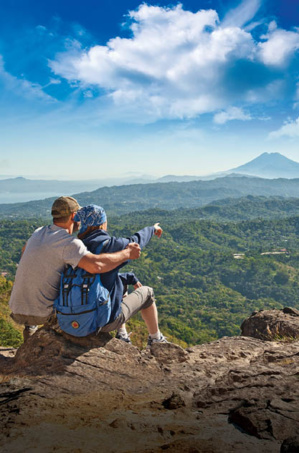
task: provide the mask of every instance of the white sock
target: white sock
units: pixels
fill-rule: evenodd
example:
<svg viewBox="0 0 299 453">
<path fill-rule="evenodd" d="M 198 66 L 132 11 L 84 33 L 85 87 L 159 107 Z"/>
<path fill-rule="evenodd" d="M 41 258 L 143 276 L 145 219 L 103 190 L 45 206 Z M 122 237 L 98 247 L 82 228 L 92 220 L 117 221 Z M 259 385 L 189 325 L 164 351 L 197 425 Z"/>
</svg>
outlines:
<svg viewBox="0 0 299 453">
<path fill-rule="evenodd" d="M 159 329 L 156 333 L 152 334 L 150 334 L 151 339 L 157 339 L 157 340 L 161 338 L 161 333 Z"/>
<path fill-rule="evenodd" d="M 118 334 L 123 335 L 121 336 L 127 337 L 128 335 L 126 328 L 127 327 L 122 327 L 118 329 Z"/>
</svg>

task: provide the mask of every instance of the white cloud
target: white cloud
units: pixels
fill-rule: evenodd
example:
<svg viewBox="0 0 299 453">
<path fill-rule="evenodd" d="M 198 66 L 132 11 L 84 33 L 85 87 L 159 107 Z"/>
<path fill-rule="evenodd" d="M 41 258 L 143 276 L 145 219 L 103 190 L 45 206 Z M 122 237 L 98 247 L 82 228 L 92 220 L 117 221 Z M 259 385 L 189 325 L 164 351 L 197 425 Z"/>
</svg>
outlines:
<svg viewBox="0 0 299 453">
<path fill-rule="evenodd" d="M 93 94 L 91 90 L 86 90 L 83 94 L 85 98 L 93 98 Z"/>
<path fill-rule="evenodd" d="M 43 88 L 43 89 L 49 86 L 53 85 L 57 85 L 61 84 L 61 80 L 59 79 L 50 78 L 49 82 L 41 88 Z"/>
<path fill-rule="evenodd" d="M 268 35 L 262 36 L 266 41 L 258 44 L 259 50 L 259 55 L 262 61 L 266 65 L 281 66 L 285 64 L 288 60 L 299 48 L 299 31 L 288 31 L 271 27 L 272 22 L 270 25 Z"/>
<path fill-rule="evenodd" d="M 268 26 L 268 31 L 271 32 L 275 31 L 277 29 L 277 25 L 276 21 L 271 21 Z"/>
<path fill-rule="evenodd" d="M 69 52 L 58 55 L 55 61 L 51 61 L 51 68 L 57 74 L 66 78 L 71 82 L 80 82 L 81 86 L 96 85 L 105 89 L 116 105 L 127 104 L 132 109 L 132 102 L 144 110 L 150 111 L 154 117 L 180 118 L 193 116 L 225 107 L 225 96 L 221 95 L 220 76 L 226 64 L 237 58 L 247 58 L 254 51 L 254 43 L 250 34 L 236 27 L 220 28 L 217 12 L 210 10 L 204 10 L 194 13 L 183 10 L 181 4 L 173 8 L 165 8 L 150 6 L 143 4 L 135 11 L 130 12 L 132 35 L 131 39 L 116 38 L 109 41 L 106 46 L 95 46 L 87 51 L 76 48 Z"/>
<path fill-rule="evenodd" d="M 19 79 L 6 71 L 4 65 L 3 58 L 0 54 L 0 79 L 4 84 L 7 91 L 11 92 L 15 95 L 20 96 L 29 100 L 36 99 L 49 102 L 56 102 L 53 98 L 45 93 L 42 88 L 39 84 L 30 82 L 25 79 Z"/>
<path fill-rule="evenodd" d="M 248 23 L 252 19 L 253 19 L 261 6 L 261 0 L 243 0 L 240 5 L 236 8 L 230 11 L 225 17 L 223 23 L 224 26 L 237 26 L 241 27 Z"/>
<path fill-rule="evenodd" d="M 37 27 L 36 25 L 36 30 L 42 33 L 46 32 L 47 30 L 47 28 L 46 27 L 42 25 L 38 25 Z"/>
<path fill-rule="evenodd" d="M 293 121 L 291 120 L 287 121 L 281 128 L 276 131 L 272 131 L 269 135 L 269 139 L 276 139 L 285 136 L 292 138 L 296 138 L 299 137 L 299 116 L 297 119 Z"/>
<path fill-rule="evenodd" d="M 238 120 L 247 121 L 253 119 L 250 115 L 245 113 L 241 108 L 234 107 L 230 107 L 225 111 L 220 112 L 215 115 L 214 118 L 214 122 L 217 124 L 224 124 L 229 121 L 234 120 Z"/>
<path fill-rule="evenodd" d="M 54 85 L 56 85 L 61 84 L 61 80 L 59 79 L 50 78 L 50 80 L 49 84 Z"/>
<path fill-rule="evenodd" d="M 184 10 L 182 5 L 166 8 L 141 4 L 137 10 L 129 12 L 128 17 L 132 34 L 130 38 L 115 37 L 104 46 L 97 45 L 87 49 L 81 47 L 78 41 L 69 41 L 67 51 L 59 54 L 49 64 L 54 73 L 68 80 L 71 85 L 82 88 L 84 92 L 94 86 L 99 89 L 101 99 L 112 109 L 116 105 L 115 114 L 146 122 L 164 118 L 191 118 L 204 113 L 226 110 L 236 102 L 260 102 L 268 99 L 272 80 L 268 78 L 259 80 L 259 86 L 254 82 L 251 88 L 250 83 L 242 90 L 234 92 L 234 84 L 233 75 L 227 76 L 227 72 L 241 61 L 260 66 L 262 61 L 266 66 L 281 65 L 296 50 L 299 33 L 277 29 L 276 23 L 272 22 L 268 28 L 268 35 L 263 37 L 263 42 L 257 43 L 249 31 L 256 26 L 257 22 L 250 23 L 261 6 L 261 0 L 244 0 L 240 6 L 227 15 L 221 24 L 215 10 L 201 10 L 196 13 Z M 280 85 L 277 79 L 275 87 Z"/>
</svg>

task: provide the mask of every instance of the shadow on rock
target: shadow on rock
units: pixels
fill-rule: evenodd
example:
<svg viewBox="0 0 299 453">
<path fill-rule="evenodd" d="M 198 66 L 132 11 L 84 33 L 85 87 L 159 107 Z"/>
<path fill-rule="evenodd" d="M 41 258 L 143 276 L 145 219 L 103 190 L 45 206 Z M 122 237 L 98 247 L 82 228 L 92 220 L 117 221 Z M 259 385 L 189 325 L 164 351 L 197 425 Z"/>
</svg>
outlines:
<svg viewBox="0 0 299 453">
<path fill-rule="evenodd" d="M 64 333 L 60 333 L 50 328 L 42 327 L 31 337 L 24 343 L 20 347 L 17 351 L 14 358 L 2 357 L 0 362 L 3 362 L 3 371 L 10 373 L 16 372 L 20 375 L 62 374 L 63 374 L 67 367 L 75 361 L 80 356 L 92 349 L 106 346 L 108 342 L 113 339 L 109 333 L 101 333 L 97 336 L 93 335 L 81 338 L 74 337 Z"/>
</svg>

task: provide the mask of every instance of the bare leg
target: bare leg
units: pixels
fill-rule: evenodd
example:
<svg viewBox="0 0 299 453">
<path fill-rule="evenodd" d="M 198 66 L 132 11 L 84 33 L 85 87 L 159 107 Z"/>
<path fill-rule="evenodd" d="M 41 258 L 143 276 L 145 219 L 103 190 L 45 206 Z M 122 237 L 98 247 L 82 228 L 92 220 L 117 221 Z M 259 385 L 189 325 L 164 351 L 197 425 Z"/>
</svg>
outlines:
<svg viewBox="0 0 299 453">
<path fill-rule="evenodd" d="M 149 334 L 153 334 L 157 333 L 159 329 L 158 324 L 158 314 L 155 302 L 153 302 L 153 304 L 147 308 L 141 310 L 141 313 L 142 317 L 146 324 Z"/>
<path fill-rule="evenodd" d="M 152 288 L 146 286 L 142 286 L 123 299 L 122 306 L 122 324 L 119 325 L 117 319 L 113 322 L 105 326 L 100 330 L 103 332 L 109 332 L 116 329 L 120 329 L 125 324 L 124 321 L 126 321 L 140 311 L 148 329 L 149 333 L 153 335 L 159 331 L 158 324 L 158 320 L 157 309 L 155 303 L 154 294 Z"/>
</svg>

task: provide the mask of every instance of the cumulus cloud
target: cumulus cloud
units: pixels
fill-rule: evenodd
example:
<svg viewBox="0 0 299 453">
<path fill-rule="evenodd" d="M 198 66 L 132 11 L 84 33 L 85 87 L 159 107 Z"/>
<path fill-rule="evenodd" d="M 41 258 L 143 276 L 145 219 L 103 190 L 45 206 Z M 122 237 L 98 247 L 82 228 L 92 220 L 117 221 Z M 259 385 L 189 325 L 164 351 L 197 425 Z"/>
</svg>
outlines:
<svg viewBox="0 0 299 453">
<path fill-rule="evenodd" d="M 269 33 L 263 37 L 266 41 L 258 44 L 259 55 L 262 61 L 266 65 L 271 65 L 280 67 L 285 64 L 288 60 L 299 48 L 299 35 L 298 31 L 288 31 L 276 28 L 272 29 L 269 26 Z M 273 25 L 273 21 L 271 24 Z"/>
<path fill-rule="evenodd" d="M 224 111 L 220 112 L 215 115 L 214 118 L 214 122 L 217 124 L 224 124 L 229 121 L 234 120 L 238 120 L 247 121 L 253 119 L 250 115 L 245 113 L 241 108 L 235 107 L 231 107 Z"/>
<path fill-rule="evenodd" d="M 269 139 L 275 139 L 280 138 L 284 136 L 292 138 L 295 138 L 299 137 L 299 117 L 295 120 L 290 120 L 285 123 L 281 128 L 275 131 L 272 131 L 269 135 Z"/>
<path fill-rule="evenodd" d="M 289 32 L 278 28 L 272 24 L 260 42 L 256 42 L 250 31 L 255 23 L 251 23 L 260 7 L 261 0 L 244 0 L 239 7 L 229 13 L 221 24 L 216 10 L 201 10 L 195 13 L 183 9 L 182 5 L 168 8 L 143 4 L 134 11 L 130 11 L 127 18 L 132 36 L 128 38 L 115 37 L 105 45 L 96 45 L 87 49 L 80 46 L 78 41 L 70 43 L 67 51 L 59 54 L 49 63 L 53 72 L 86 92 L 89 88 L 96 87 L 102 100 L 116 107 L 117 114 L 128 112 L 131 119 L 135 116 L 137 120 L 152 121 L 161 118 L 192 118 L 204 113 L 212 113 L 223 110 L 216 118 L 218 125 L 230 120 L 228 107 L 241 102 L 261 102 L 268 98 L 272 85 L 279 86 L 276 75 L 271 75 L 272 67 L 282 65 L 297 50 L 298 31 Z M 261 74 L 258 78 L 243 73 L 241 86 L 238 68 L 244 67 L 244 62 L 249 64 L 252 73 Z"/>
</svg>

